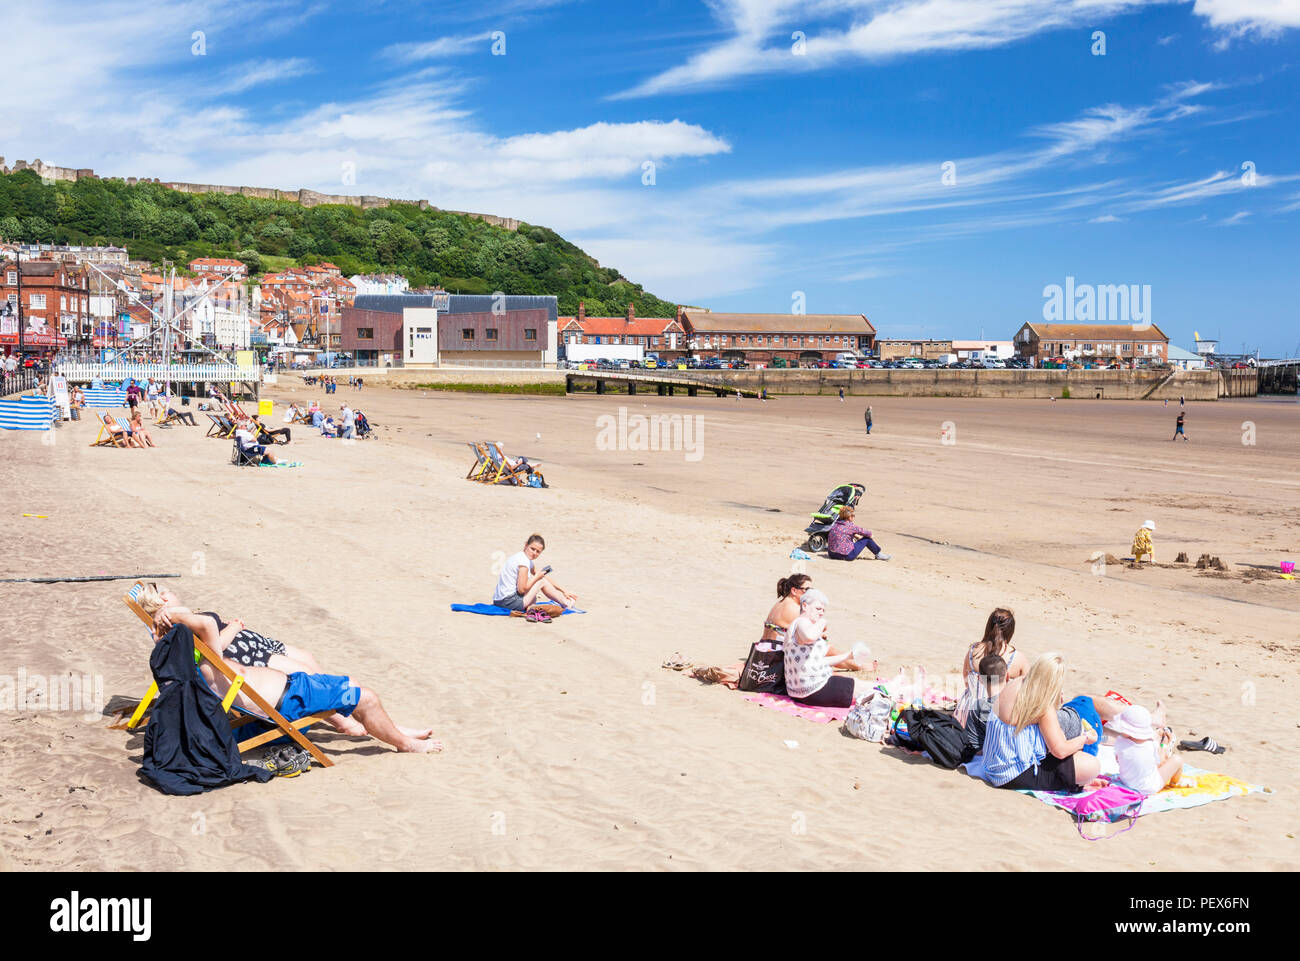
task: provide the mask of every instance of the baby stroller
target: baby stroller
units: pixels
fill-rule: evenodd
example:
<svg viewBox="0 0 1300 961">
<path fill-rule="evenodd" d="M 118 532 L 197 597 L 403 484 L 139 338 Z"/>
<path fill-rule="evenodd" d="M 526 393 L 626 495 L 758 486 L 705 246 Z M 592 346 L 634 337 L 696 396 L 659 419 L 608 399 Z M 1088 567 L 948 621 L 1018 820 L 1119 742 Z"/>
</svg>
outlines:
<svg viewBox="0 0 1300 961">
<path fill-rule="evenodd" d="M 354 411 L 356 436 L 360 439 L 364 439 L 368 438 L 372 435 L 373 429 L 366 417 L 360 410 Z"/>
<path fill-rule="evenodd" d="M 850 483 L 837 486 L 827 496 L 821 508 L 812 514 L 812 523 L 804 530 L 809 536 L 802 549 L 812 552 L 824 551 L 827 545 L 827 534 L 835 522 L 841 509 L 845 506 L 855 507 L 865 492 L 865 485 L 858 483 Z"/>
</svg>

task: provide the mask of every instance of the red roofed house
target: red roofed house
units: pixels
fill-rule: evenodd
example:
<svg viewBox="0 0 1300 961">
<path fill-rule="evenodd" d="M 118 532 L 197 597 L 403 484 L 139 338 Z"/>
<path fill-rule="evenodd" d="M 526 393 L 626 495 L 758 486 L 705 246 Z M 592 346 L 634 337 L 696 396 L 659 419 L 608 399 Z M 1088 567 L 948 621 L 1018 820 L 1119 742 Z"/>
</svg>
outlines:
<svg viewBox="0 0 1300 961">
<path fill-rule="evenodd" d="M 577 316 L 558 317 L 559 340 L 563 344 L 626 344 L 641 345 L 646 353 L 653 353 L 666 360 L 684 357 L 687 352 L 685 327 L 678 318 L 639 318 L 635 316 L 633 305 L 629 303 L 626 315 L 618 317 L 588 317 L 585 312 L 585 304 L 580 302 Z"/>
<path fill-rule="evenodd" d="M 190 262 L 189 269 L 201 277 L 209 277 L 215 279 L 221 279 L 242 280 L 247 278 L 248 274 L 247 266 L 238 260 L 215 258 L 200 258 Z"/>
</svg>

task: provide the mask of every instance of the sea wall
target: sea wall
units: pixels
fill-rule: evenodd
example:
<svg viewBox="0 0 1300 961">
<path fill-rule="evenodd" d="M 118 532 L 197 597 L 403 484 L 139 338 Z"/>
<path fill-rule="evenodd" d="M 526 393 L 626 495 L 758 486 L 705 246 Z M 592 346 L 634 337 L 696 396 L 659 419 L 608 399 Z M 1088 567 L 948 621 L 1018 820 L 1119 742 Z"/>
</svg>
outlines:
<svg viewBox="0 0 1300 961">
<path fill-rule="evenodd" d="M 979 397 L 1060 398 L 1067 395 L 1074 399 L 1162 399 L 1217 400 L 1221 393 L 1221 379 L 1219 371 L 1031 370 L 905 370 L 885 369 L 819 370 L 764 369 L 758 370 L 692 371 L 690 375 L 716 383 L 753 388 L 766 387 L 770 394 L 837 394 L 842 387 L 848 395 L 862 396 L 935 397 Z"/>
</svg>

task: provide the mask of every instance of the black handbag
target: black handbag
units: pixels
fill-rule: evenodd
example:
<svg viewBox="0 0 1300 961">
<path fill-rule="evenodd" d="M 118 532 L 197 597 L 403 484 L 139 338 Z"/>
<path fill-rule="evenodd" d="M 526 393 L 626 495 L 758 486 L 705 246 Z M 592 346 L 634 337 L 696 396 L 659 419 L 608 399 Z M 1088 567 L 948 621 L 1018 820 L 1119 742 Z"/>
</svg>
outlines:
<svg viewBox="0 0 1300 961">
<path fill-rule="evenodd" d="M 761 641 L 751 645 L 751 650 L 740 675 L 738 689 L 742 691 L 783 695 L 787 692 L 784 679 L 783 647 L 780 641 Z"/>
</svg>

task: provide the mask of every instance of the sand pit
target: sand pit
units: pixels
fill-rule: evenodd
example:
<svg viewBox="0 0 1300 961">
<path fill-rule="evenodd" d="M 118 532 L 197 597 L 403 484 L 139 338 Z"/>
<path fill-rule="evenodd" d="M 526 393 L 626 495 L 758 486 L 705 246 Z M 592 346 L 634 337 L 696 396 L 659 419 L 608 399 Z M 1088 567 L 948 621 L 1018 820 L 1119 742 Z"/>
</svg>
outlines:
<svg viewBox="0 0 1300 961">
<path fill-rule="evenodd" d="M 400 724 L 429 723 L 447 747 L 439 757 L 399 755 L 379 743 L 326 732 L 315 738 L 337 763 L 296 778 L 167 798 L 136 780 L 142 741 L 74 711 L 17 710 L 0 714 L 0 855 L 12 869 L 665 869 L 820 868 L 902 862 L 923 868 L 1168 870 L 1293 869 L 1300 589 L 1294 581 L 1200 576 L 1189 565 L 1094 572 L 1080 558 L 1123 555 L 1142 520 L 1157 520 L 1156 557 L 1211 553 L 1233 567 L 1291 558 L 1300 533 L 1300 406 L 1262 401 L 1193 405 L 1194 443 L 1169 444 L 1169 415 L 1156 404 L 873 398 L 874 433 L 863 436 L 860 405 L 821 397 L 739 402 L 731 398 L 428 396 L 373 387 L 349 397 L 377 426 L 378 440 L 346 445 L 294 429 L 294 471 L 231 467 L 228 446 L 188 427 L 156 432 L 157 451 L 92 450 L 86 421 L 62 426 L 52 446 L 31 435 L 0 434 L 8 542 L 0 577 L 174 570 L 180 596 L 315 653 L 321 663 L 375 688 Z M 674 649 L 699 664 L 732 664 L 746 655 L 810 513 L 830 488 L 849 479 L 869 486 L 857 517 L 895 558 L 890 562 L 804 562 L 829 598 L 833 637 L 868 643 L 887 677 L 918 664 L 934 679 L 954 670 L 994 605 L 1015 609 L 1021 651 L 1064 653 L 1072 691 L 1120 690 L 1141 703 L 1164 698 L 1176 731 L 1213 735 L 1229 753 L 1191 761 L 1273 788 L 1275 793 L 1151 817 L 1113 843 L 1084 844 L 1064 814 L 819 725 L 747 704 L 736 693 L 659 668 Z M 146 634 L 121 603 L 118 584 L 0 584 L 5 620 L 0 675 L 100 676 L 105 696 L 140 694 L 148 683 Z M 449 612 L 450 603 L 489 600 L 497 566 L 535 529 L 547 537 L 546 561 L 590 613 L 543 625 Z M 622 449 L 599 443 L 601 419 L 628 414 L 703 417 L 698 449 Z M 491 488 L 466 482 L 468 441 L 482 437 L 542 461 L 550 490 Z M 282 385 L 276 400 L 320 395 Z M 1241 444 L 1242 420 L 1255 424 L 1256 445 Z M 758 826 L 773 843 L 746 844 Z"/>
</svg>

